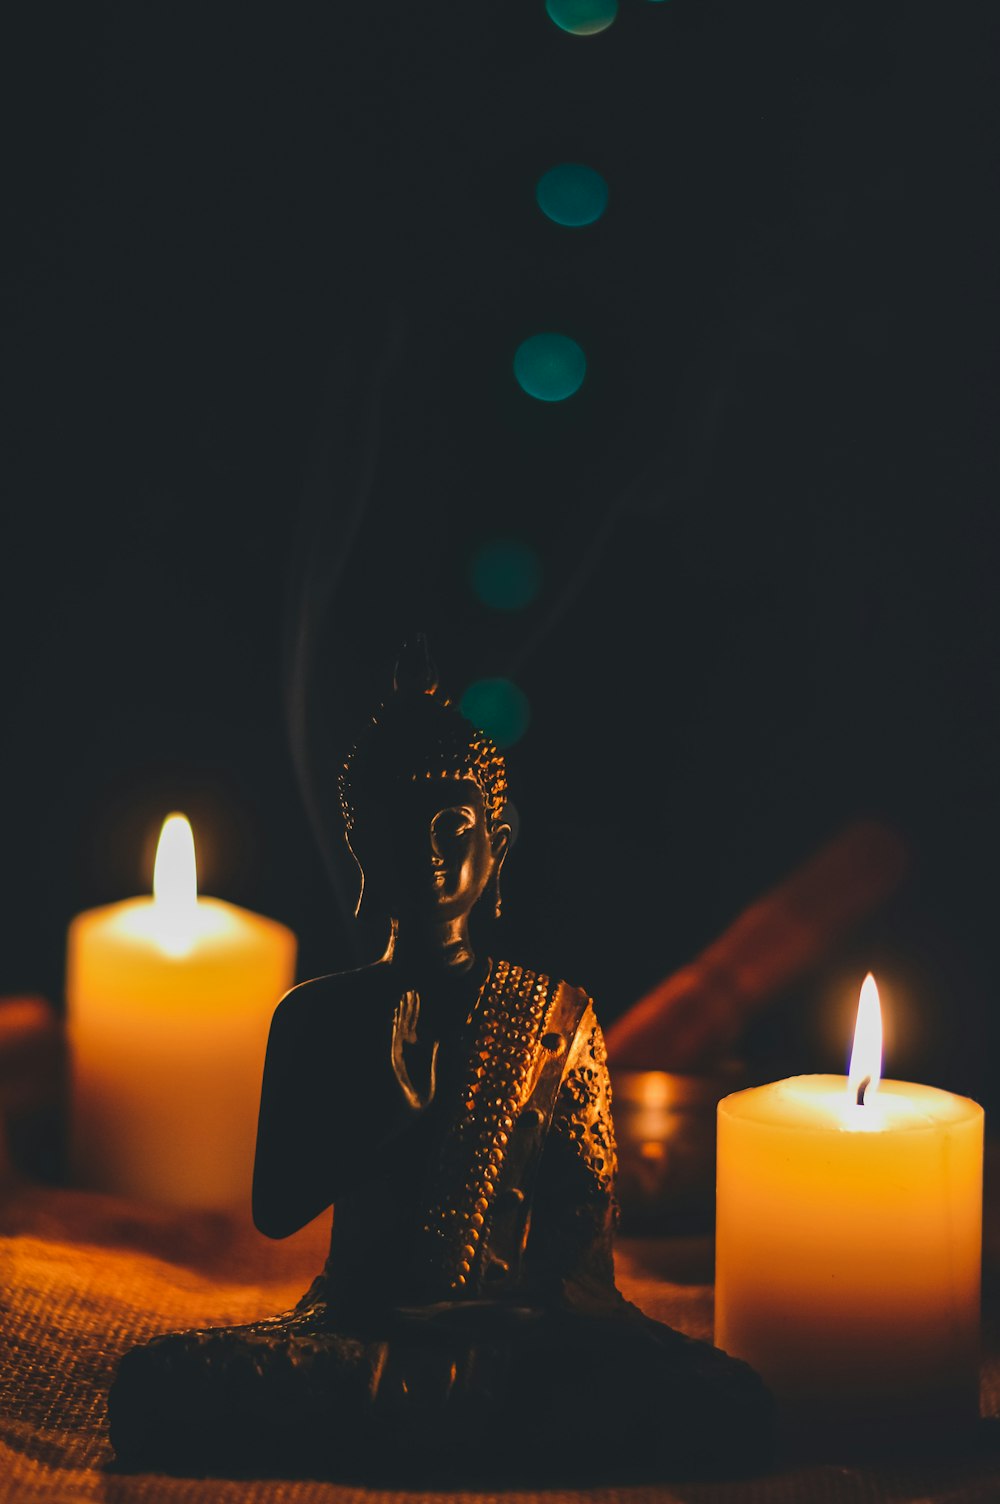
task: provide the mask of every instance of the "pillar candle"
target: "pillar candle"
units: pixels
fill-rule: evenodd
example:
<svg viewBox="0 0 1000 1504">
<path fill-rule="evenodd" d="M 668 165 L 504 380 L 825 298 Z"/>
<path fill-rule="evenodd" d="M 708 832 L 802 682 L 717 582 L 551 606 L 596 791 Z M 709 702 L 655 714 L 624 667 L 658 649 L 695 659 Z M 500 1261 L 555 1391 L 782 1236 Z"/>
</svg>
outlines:
<svg viewBox="0 0 1000 1504">
<path fill-rule="evenodd" d="M 296 938 L 286 926 L 223 901 L 197 896 L 193 836 L 185 818 L 174 815 L 164 824 L 157 855 L 153 894 L 88 911 L 73 919 L 68 936 L 67 973 L 68 1030 L 71 1055 L 71 1159 L 76 1183 L 143 1199 L 195 1207 L 249 1207 L 262 1069 L 271 1015 L 294 978 Z"/>
<path fill-rule="evenodd" d="M 736 1093 L 722 1100 L 718 1110 L 716 1345 L 753 1365 L 772 1389 L 789 1429 L 874 1440 L 900 1429 L 931 1433 L 973 1422 L 978 1414 L 982 1194 L 983 1110 L 964 1097 L 926 1086 L 879 1080 L 880 1032 L 874 1057 L 860 1060 L 857 1040 L 850 1077 L 807 1075 Z M 868 978 L 866 1004 L 879 1007 L 873 981 Z"/>
</svg>

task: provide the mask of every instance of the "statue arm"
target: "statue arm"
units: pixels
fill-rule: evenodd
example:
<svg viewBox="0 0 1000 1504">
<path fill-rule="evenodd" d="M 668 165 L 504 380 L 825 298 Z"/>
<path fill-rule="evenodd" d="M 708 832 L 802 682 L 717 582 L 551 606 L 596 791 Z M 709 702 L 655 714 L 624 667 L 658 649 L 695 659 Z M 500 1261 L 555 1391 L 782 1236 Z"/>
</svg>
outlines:
<svg viewBox="0 0 1000 1504">
<path fill-rule="evenodd" d="M 611 1109 L 611 1088 L 604 1037 L 591 1001 L 583 1016 L 573 1043 L 553 1116 L 552 1131 L 568 1148 L 577 1167 L 576 1180 L 588 1198 L 611 1203 L 617 1166 L 616 1149 Z"/>
<path fill-rule="evenodd" d="M 263 1076 L 253 1186 L 253 1214 L 256 1227 L 267 1236 L 280 1239 L 297 1231 L 372 1173 L 379 1156 L 415 1116 L 392 1066 L 392 1013 L 388 1013 L 377 967 L 360 972 L 339 974 L 299 985 L 282 999 L 272 1019 Z"/>
<path fill-rule="evenodd" d="M 570 1300 L 585 1290 L 605 1298 L 614 1292 L 612 1236 L 617 1223 L 617 1205 L 614 1198 L 616 1152 L 611 1111 L 611 1090 L 603 1035 L 593 1005 L 588 1004 L 574 1039 L 539 1168 L 528 1257 L 542 1281 L 557 1280 Z"/>
<path fill-rule="evenodd" d="M 325 1149 L 329 1133 L 327 1105 L 332 1087 L 330 1057 L 316 1039 L 318 1020 L 307 985 L 292 990 L 279 1004 L 271 1021 L 263 1076 L 253 1182 L 253 1216 L 256 1228 L 271 1238 L 283 1238 L 300 1229 L 332 1203 L 333 1166 Z"/>
</svg>

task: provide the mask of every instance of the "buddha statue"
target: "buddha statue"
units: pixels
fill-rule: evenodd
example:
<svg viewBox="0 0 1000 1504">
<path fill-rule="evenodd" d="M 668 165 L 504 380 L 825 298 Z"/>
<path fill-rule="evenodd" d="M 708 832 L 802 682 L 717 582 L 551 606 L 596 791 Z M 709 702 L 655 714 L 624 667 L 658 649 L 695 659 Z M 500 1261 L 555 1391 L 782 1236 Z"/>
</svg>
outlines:
<svg viewBox="0 0 1000 1504">
<path fill-rule="evenodd" d="M 254 1222 L 269 1237 L 288 1236 L 333 1204 L 330 1252 L 324 1269 L 293 1311 L 244 1326 L 164 1335 L 124 1355 L 109 1397 L 111 1439 L 121 1467 L 172 1471 L 460 1481 L 650 1476 L 755 1463 L 765 1455 L 771 1435 L 770 1398 L 750 1368 L 645 1316 L 616 1289 L 613 1257 L 615 1148 L 605 1050 L 593 1003 L 584 990 L 524 965 L 476 954 L 469 924 L 474 908 L 499 910 L 501 874 L 510 843 L 504 758 L 440 693 L 422 641 L 398 663 L 394 688 L 343 767 L 339 789 L 347 839 L 362 873 L 362 897 L 390 920 L 387 951 L 371 965 L 297 985 L 278 1005 L 270 1031 L 261 1100 L 253 1193 Z"/>
</svg>

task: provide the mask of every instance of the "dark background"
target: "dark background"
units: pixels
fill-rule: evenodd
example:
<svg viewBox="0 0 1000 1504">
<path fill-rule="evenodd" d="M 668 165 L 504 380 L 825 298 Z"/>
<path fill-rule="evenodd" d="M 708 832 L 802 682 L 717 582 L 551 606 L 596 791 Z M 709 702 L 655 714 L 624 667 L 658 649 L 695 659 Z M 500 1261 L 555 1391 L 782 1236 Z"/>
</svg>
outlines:
<svg viewBox="0 0 1000 1504">
<path fill-rule="evenodd" d="M 356 963 L 331 802 L 337 760 L 388 683 L 395 647 L 416 627 L 429 631 L 447 689 L 506 674 L 529 696 L 533 723 L 509 756 L 522 833 L 508 867 L 501 949 L 589 986 L 608 1019 L 719 932 L 752 899 L 859 813 L 885 818 L 912 842 L 913 874 L 901 895 L 789 994 L 747 1042 L 761 1069 L 843 1069 L 845 1000 L 872 965 L 897 1010 L 890 1070 L 992 1099 L 997 1032 L 997 469 L 996 6 L 623 0 L 611 30 L 587 39 L 557 31 L 538 0 L 470 5 L 319 4 L 21 6 L 4 20 L 6 85 L 3 587 L 0 591 L 3 815 L 0 988 L 61 995 L 65 925 L 79 909 L 148 890 L 159 822 L 177 807 L 194 821 L 204 889 L 285 920 L 301 937 L 301 976 Z M 470 556 L 495 535 L 530 540 L 545 566 L 540 598 L 520 614 L 489 611 L 469 589 Z M 571 333 L 589 356 L 585 386 L 564 404 L 535 403 L 512 380 L 513 350 L 539 328 Z M 610 182 L 609 212 L 588 230 L 555 227 L 534 206 L 537 176 L 559 160 L 590 162 Z"/>
</svg>

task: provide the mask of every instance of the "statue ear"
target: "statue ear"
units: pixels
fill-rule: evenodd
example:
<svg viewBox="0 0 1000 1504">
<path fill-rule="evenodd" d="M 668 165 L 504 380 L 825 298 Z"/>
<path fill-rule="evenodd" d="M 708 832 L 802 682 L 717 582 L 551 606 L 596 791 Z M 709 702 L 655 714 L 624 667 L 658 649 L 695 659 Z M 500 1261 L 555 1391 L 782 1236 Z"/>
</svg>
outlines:
<svg viewBox="0 0 1000 1504">
<path fill-rule="evenodd" d="M 495 910 L 495 917 L 499 919 L 501 914 L 500 872 L 510 848 L 512 831 L 510 825 L 502 824 L 497 826 L 491 834 L 490 840 L 493 857 L 493 868 L 491 880 L 494 892 Z"/>
<path fill-rule="evenodd" d="M 500 824 L 495 827 L 490 836 L 490 842 L 493 855 L 494 869 L 494 875 L 498 874 L 509 851 L 511 842 L 512 830 L 510 824 Z"/>
</svg>

